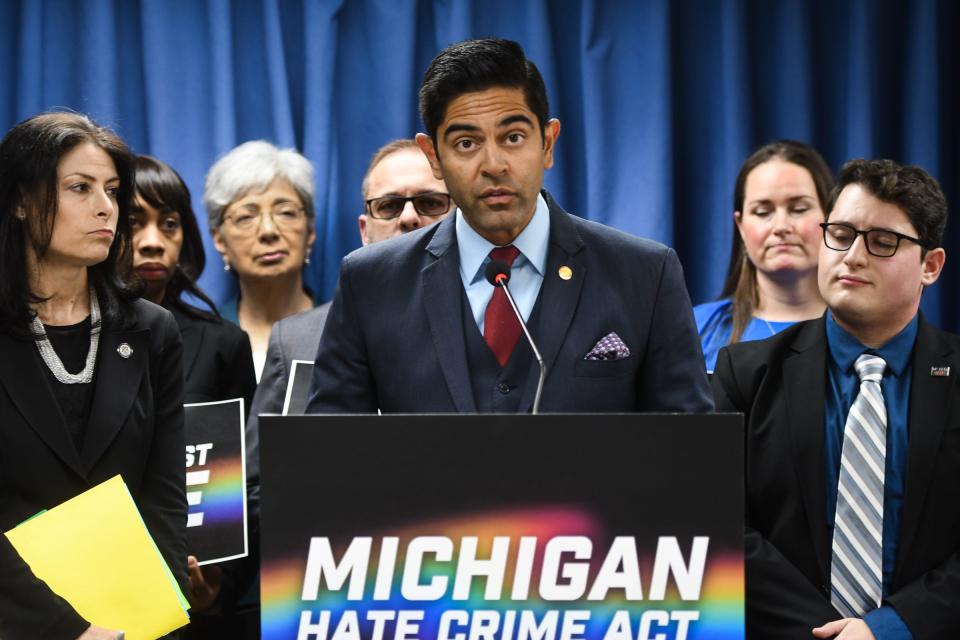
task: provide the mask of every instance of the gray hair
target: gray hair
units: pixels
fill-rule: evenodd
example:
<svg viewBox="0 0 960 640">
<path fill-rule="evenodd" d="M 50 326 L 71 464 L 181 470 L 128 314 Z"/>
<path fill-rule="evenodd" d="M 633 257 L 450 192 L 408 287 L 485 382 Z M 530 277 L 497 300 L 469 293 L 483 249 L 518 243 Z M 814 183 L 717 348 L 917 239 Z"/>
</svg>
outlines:
<svg viewBox="0 0 960 640">
<path fill-rule="evenodd" d="M 290 184 L 302 201 L 311 228 L 313 227 L 315 214 L 314 201 L 315 188 L 313 167 L 305 157 L 293 149 L 280 149 L 267 141 L 259 140 L 244 143 L 236 147 L 220 158 L 211 168 L 206 176 L 203 200 L 208 216 L 209 228 L 212 234 L 222 224 L 224 212 L 229 205 L 248 193 L 263 191 L 277 178 Z"/>
</svg>

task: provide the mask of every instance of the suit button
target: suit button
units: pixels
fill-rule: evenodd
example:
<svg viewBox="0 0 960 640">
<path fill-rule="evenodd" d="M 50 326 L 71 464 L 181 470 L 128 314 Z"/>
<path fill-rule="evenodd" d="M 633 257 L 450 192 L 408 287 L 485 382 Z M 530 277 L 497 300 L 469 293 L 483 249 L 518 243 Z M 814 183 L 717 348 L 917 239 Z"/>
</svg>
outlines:
<svg viewBox="0 0 960 640">
<path fill-rule="evenodd" d="M 505 395 L 509 393 L 510 389 L 509 385 L 508 385 L 504 383 L 501 383 L 497 385 L 497 389 L 500 393 Z"/>
</svg>

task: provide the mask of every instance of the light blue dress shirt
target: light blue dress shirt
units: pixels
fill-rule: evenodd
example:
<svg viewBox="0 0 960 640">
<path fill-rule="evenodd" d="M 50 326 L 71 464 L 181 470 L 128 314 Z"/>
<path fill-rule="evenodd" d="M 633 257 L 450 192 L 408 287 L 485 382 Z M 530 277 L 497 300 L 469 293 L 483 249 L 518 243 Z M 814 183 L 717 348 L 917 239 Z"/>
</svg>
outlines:
<svg viewBox="0 0 960 640">
<path fill-rule="evenodd" d="M 529 320 L 544 278 L 549 242 L 550 220 L 549 209 L 542 195 L 538 194 L 536 210 L 531 220 L 520 234 L 512 243 L 520 252 L 512 266 L 509 289 L 525 322 Z M 477 233 L 465 220 L 461 211 L 457 208 L 455 225 L 459 256 L 460 276 L 476 323 L 482 335 L 484 328 L 484 317 L 487 305 L 493 294 L 494 288 L 485 278 L 484 269 L 489 260 L 489 252 L 497 247 Z"/>
</svg>

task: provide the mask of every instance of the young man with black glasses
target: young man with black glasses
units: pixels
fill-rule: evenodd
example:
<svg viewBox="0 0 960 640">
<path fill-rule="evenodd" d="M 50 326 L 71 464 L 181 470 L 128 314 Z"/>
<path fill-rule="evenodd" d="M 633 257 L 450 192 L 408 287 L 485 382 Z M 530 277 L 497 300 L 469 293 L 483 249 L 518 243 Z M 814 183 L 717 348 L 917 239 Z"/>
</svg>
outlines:
<svg viewBox="0 0 960 640">
<path fill-rule="evenodd" d="M 746 563 L 748 636 L 765 638 L 914 639 L 960 637 L 960 382 L 960 338 L 929 326 L 918 311 L 923 289 L 938 280 L 946 256 L 941 244 L 948 208 L 938 183 L 922 169 L 883 160 L 856 160 L 844 165 L 826 221 L 818 268 L 820 291 L 828 307 L 825 317 L 799 324 L 766 341 L 737 344 L 721 350 L 712 382 L 718 409 L 745 413 L 747 514 Z"/>
</svg>

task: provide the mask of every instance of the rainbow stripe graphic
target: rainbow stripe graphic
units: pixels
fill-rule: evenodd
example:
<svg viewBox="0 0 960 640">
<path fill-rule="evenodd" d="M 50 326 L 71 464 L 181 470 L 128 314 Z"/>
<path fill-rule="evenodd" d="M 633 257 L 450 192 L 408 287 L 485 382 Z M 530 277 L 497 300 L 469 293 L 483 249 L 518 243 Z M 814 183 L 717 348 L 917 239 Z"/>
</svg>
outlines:
<svg viewBox="0 0 960 640">
<path fill-rule="evenodd" d="M 539 544 L 532 575 L 539 576 L 543 543 L 556 536 L 581 536 L 591 539 L 598 556 L 591 559 L 591 575 L 596 575 L 611 538 L 597 518 L 584 509 L 559 506 L 541 506 L 523 509 L 507 510 L 420 523 L 389 532 L 370 534 L 376 540 L 389 535 L 399 537 L 399 549 L 395 566 L 391 599 L 372 601 L 373 582 L 377 573 L 378 548 L 371 553 L 364 601 L 347 601 L 344 589 L 334 593 L 322 591 L 317 601 L 301 601 L 308 541 L 304 540 L 304 554 L 276 559 L 264 558 L 261 574 L 262 638 L 266 640 L 296 639 L 302 612 L 309 611 L 313 622 L 317 622 L 321 611 L 331 612 L 330 639 L 344 611 L 357 611 L 360 621 L 359 637 L 372 638 L 371 625 L 365 618 L 366 611 L 424 611 L 417 636 L 420 640 L 437 640 L 441 615 L 446 611 L 459 610 L 499 621 L 497 640 L 517 640 L 521 615 L 532 615 L 540 622 L 556 615 L 561 620 L 565 612 L 585 612 L 585 630 L 579 637 L 600 640 L 607 638 L 637 638 L 640 623 L 646 612 L 696 611 L 700 616 L 689 624 L 685 637 L 690 640 L 738 640 L 743 638 L 744 610 L 744 570 L 739 549 L 710 546 L 699 601 L 683 602 L 677 593 L 668 590 L 665 601 L 627 601 L 618 589 L 611 592 L 620 595 L 601 602 L 582 600 L 566 603 L 540 601 L 535 579 L 526 601 L 509 600 L 516 561 L 515 545 L 521 537 L 537 537 Z M 489 557 L 494 536 L 508 536 L 512 542 L 503 590 L 504 597 L 494 602 L 483 598 L 484 580 L 475 580 L 469 599 L 453 601 L 449 593 L 439 601 L 411 603 L 398 594 L 407 543 L 419 536 L 444 536 L 456 541 L 465 536 L 479 537 L 478 558 Z M 434 576 L 447 576 L 452 581 L 456 563 L 426 562 L 421 575 L 424 583 Z M 665 625 L 650 628 L 650 638 L 661 632 L 666 640 L 684 636 L 676 634 L 680 623 L 664 621 Z M 645 554 L 641 551 L 641 575 L 645 581 L 650 575 L 653 549 Z M 631 629 L 622 635 L 607 635 L 615 621 L 621 622 L 627 617 Z M 451 627 L 449 639 L 462 632 L 462 639 L 470 638 L 468 626 Z M 383 638 L 392 638 L 393 628 L 389 622 Z M 333 550 L 339 559 L 345 546 Z"/>
<path fill-rule="evenodd" d="M 189 513 L 203 513 L 204 526 L 238 522 L 242 521 L 244 512 L 244 496 L 245 480 L 240 456 L 215 460 L 202 468 L 210 471 L 210 482 L 205 485 L 187 488 L 190 490 L 200 490 L 202 494 L 200 503 L 189 507 Z"/>
</svg>

